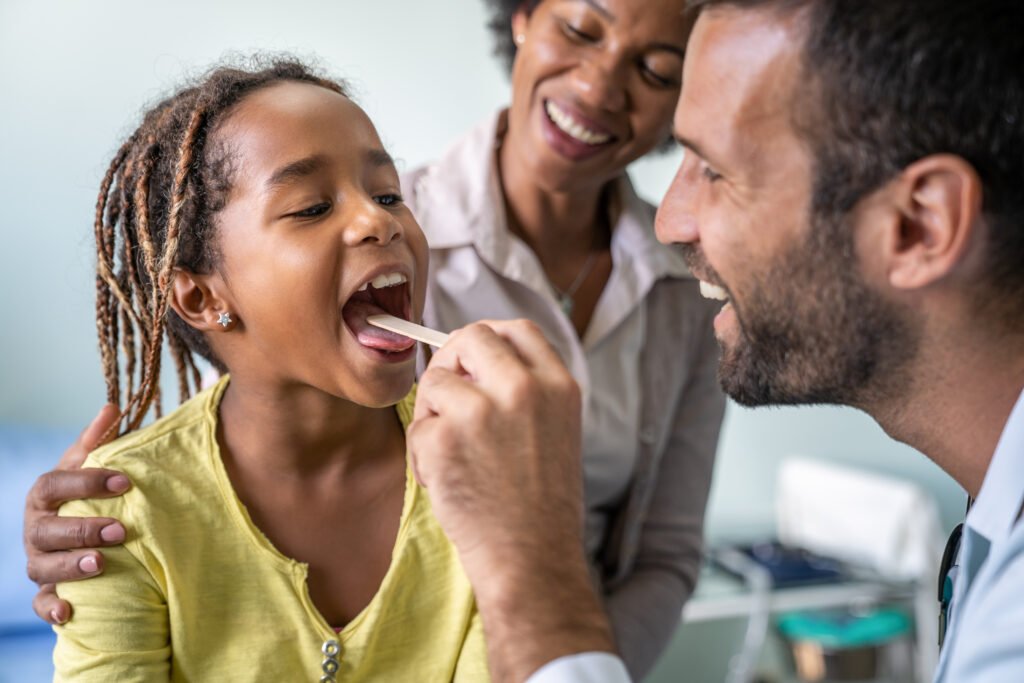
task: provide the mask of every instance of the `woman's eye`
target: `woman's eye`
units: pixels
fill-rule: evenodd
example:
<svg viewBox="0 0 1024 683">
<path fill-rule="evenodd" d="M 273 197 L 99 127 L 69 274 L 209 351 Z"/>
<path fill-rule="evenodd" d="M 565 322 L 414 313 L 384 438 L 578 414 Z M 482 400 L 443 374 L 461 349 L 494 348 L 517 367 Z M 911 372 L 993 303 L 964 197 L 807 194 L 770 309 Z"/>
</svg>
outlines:
<svg viewBox="0 0 1024 683">
<path fill-rule="evenodd" d="M 331 207 L 330 203 L 322 202 L 290 214 L 291 216 L 299 218 L 312 218 L 321 216 L 327 213 Z"/>
<path fill-rule="evenodd" d="M 392 206 L 400 203 L 404 200 L 401 195 L 396 193 L 387 193 L 375 197 L 375 201 L 382 206 Z"/>
<path fill-rule="evenodd" d="M 589 43 L 596 42 L 597 38 L 594 36 L 574 26 L 568 22 L 563 22 L 562 24 L 563 32 L 570 38 L 578 42 Z"/>
<path fill-rule="evenodd" d="M 677 79 L 671 77 L 667 77 L 656 71 L 652 68 L 645 64 L 641 64 L 641 71 L 647 80 L 658 87 L 675 88 L 681 85 Z"/>
</svg>

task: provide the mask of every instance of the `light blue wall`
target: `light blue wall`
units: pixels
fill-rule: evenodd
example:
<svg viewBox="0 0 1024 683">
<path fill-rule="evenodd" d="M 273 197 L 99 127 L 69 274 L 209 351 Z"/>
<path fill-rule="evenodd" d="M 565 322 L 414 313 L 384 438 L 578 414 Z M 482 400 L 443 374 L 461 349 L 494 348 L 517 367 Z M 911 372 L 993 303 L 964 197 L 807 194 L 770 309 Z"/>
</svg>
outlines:
<svg viewBox="0 0 1024 683">
<path fill-rule="evenodd" d="M 98 182 L 119 138 L 133 127 L 139 109 L 176 83 L 184 72 L 198 70 L 229 51 L 290 50 L 304 56 L 315 55 L 333 72 L 353 80 L 359 97 L 395 154 L 411 166 L 436 156 L 447 142 L 505 101 L 507 82 L 490 51 L 482 0 L 335 2 L 300 0 L 277 2 L 183 0 L 159 3 L 118 0 L 72 1 L 1 0 L 0 11 L 0 320 L 0 420 L 59 426 L 83 425 L 103 400 L 94 331 L 91 221 Z M 714 535 L 727 535 L 736 528 L 759 528 L 771 517 L 774 474 L 778 461 L 787 454 L 817 455 L 910 477 L 932 489 L 940 500 L 944 523 L 950 527 L 961 512 L 963 498 L 957 487 L 921 456 L 887 439 L 870 419 L 851 410 L 830 408 L 747 411 L 729 407 L 708 522 Z M 643 195 L 656 200 L 667 185 L 679 157 L 671 155 L 639 164 L 633 171 Z"/>
</svg>

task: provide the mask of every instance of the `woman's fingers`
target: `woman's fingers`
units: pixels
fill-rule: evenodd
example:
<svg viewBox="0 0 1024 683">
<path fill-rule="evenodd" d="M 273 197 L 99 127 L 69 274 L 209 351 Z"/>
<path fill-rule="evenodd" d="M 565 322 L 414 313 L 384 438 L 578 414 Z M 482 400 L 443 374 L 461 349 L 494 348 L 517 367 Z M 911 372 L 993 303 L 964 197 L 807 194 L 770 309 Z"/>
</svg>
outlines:
<svg viewBox="0 0 1024 683">
<path fill-rule="evenodd" d="M 29 558 L 28 569 L 29 578 L 41 587 L 41 592 L 45 592 L 46 585 L 89 578 L 102 572 L 104 565 L 104 559 L 101 553 L 95 550 L 74 550 L 76 551 L 42 553 Z"/>
<path fill-rule="evenodd" d="M 70 604 L 58 597 L 53 584 L 46 584 L 39 590 L 33 600 L 33 609 L 39 618 L 53 625 L 61 625 L 70 619 L 72 610 Z"/>
<path fill-rule="evenodd" d="M 130 482 L 126 476 L 118 471 L 94 468 L 83 469 L 58 469 L 40 475 L 29 492 L 26 508 L 26 522 L 33 521 L 29 519 L 33 511 L 55 512 L 64 502 L 71 500 L 113 497 L 124 493 L 130 486 Z"/>
<path fill-rule="evenodd" d="M 116 545 L 125 542 L 125 529 L 117 520 L 109 518 L 86 518 L 49 516 L 37 519 L 26 531 L 25 545 L 35 551 L 44 553 L 57 550 L 68 550 Z"/>
</svg>

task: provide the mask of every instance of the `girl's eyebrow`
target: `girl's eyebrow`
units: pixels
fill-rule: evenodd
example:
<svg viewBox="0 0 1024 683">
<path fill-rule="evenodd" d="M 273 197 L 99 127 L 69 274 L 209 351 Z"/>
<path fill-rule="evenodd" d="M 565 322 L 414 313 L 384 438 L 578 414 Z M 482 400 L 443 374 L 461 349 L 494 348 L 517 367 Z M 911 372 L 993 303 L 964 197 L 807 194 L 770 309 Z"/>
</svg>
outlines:
<svg viewBox="0 0 1024 683">
<path fill-rule="evenodd" d="M 326 155 L 316 154 L 289 163 L 276 170 L 266 182 L 264 190 L 268 192 L 282 186 L 309 176 L 316 173 L 328 165 L 329 161 Z M 370 148 L 365 154 L 366 162 L 373 167 L 394 166 L 394 160 L 386 150 L 378 148 Z"/>
<path fill-rule="evenodd" d="M 394 166 L 394 161 L 391 155 L 386 150 L 378 148 L 372 148 L 366 152 L 366 159 L 369 164 L 375 167 L 386 166 Z"/>
<path fill-rule="evenodd" d="M 327 165 L 328 159 L 324 155 L 316 154 L 289 163 L 276 170 L 265 183 L 265 191 L 270 191 L 278 187 L 312 175 Z"/>
</svg>

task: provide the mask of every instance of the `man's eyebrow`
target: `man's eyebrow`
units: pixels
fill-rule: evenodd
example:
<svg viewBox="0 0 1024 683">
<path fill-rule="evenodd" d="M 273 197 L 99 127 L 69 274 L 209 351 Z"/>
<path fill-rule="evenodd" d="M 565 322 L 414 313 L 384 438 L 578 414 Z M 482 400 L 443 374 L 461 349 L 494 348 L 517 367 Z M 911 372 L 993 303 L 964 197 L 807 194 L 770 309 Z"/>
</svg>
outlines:
<svg viewBox="0 0 1024 683">
<path fill-rule="evenodd" d="M 679 144 L 686 149 L 691 151 L 701 158 L 708 161 L 713 161 L 713 158 L 708 156 L 698 143 L 678 134 L 674 134 L 673 136 L 677 142 Z"/>
<path fill-rule="evenodd" d="M 312 175 L 327 165 L 327 158 L 323 155 L 316 154 L 289 163 L 276 170 L 265 183 L 265 190 L 271 190 L 275 188 Z"/>
</svg>

